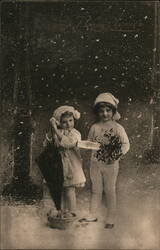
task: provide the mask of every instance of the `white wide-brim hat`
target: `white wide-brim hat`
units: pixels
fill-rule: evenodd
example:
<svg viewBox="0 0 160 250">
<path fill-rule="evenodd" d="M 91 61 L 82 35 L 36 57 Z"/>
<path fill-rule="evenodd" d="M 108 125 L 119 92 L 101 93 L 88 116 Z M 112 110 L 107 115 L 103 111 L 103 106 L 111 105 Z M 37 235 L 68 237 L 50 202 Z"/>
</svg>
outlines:
<svg viewBox="0 0 160 250">
<path fill-rule="evenodd" d="M 102 93 L 98 95 L 96 99 L 95 98 L 94 106 L 98 105 L 97 104 L 102 102 L 111 104 L 114 108 L 115 106 L 116 112 L 113 117 L 114 120 L 119 120 L 121 117 L 118 111 L 117 110 L 119 102 L 120 101 L 111 94 L 112 93 L 107 92 L 106 93 Z"/>
<path fill-rule="evenodd" d="M 64 105 L 65 106 L 61 106 L 56 109 L 53 113 L 53 116 L 59 123 L 62 115 L 63 114 L 66 112 L 70 112 L 72 113 L 74 118 L 77 120 L 80 118 L 80 112 L 77 110 L 72 106 Z"/>
</svg>

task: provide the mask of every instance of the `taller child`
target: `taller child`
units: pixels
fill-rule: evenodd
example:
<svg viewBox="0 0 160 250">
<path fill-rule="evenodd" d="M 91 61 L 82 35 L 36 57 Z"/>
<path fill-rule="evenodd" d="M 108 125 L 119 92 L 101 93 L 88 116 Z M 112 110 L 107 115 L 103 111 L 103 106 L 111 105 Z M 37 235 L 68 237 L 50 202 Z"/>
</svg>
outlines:
<svg viewBox="0 0 160 250">
<path fill-rule="evenodd" d="M 115 161 L 110 164 L 102 161 L 98 161 L 95 155 L 95 151 L 92 151 L 91 157 L 91 161 L 90 174 L 92 186 L 92 193 L 90 211 L 91 209 L 91 216 L 86 220 L 90 222 L 93 221 L 97 221 L 97 211 L 100 205 L 101 200 L 103 192 L 105 193 L 107 200 L 107 212 L 105 224 L 105 228 L 113 228 L 116 208 L 116 186 L 117 178 L 119 170 L 119 159 Z M 128 137 L 123 127 L 115 121 L 120 119 L 120 115 L 117 110 L 118 104 L 119 103 L 118 99 L 114 97 L 111 93 L 101 93 L 96 99 L 94 103 L 94 111 L 97 118 L 97 123 L 93 124 L 89 132 L 88 139 L 91 141 L 96 142 L 98 139 L 98 142 L 103 141 L 104 133 L 109 132 L 112 128 L 112 133 L 119 137 L 122 144 L 121 149 L 123 155 L 127 153 L 130 147 Z"/>
</svg>

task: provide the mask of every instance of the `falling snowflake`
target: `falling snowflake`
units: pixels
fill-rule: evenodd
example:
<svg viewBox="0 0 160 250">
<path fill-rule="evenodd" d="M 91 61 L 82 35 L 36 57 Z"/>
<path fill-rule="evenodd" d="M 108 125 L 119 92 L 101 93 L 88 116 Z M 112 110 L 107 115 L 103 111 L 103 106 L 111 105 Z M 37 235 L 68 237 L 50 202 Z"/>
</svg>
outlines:
<svg viewBox="0 0 160 250">
<path fill-rule="evenodd" d="M 54 73 L 51 75 L 54 77 L 57 75 Z"/>
<path fill-rule="evenodd" d="M 62 73 L 61 78 L 64 78 L 64 74 L 63 75 Z"/>
<path fill-rule="evenodd" d="M 82 34 L 81 39 L 84 39 L 84 36 Z"/>
<path fill-rule="evenodd" d="M 56 44 L 56 41 L 52 40 L 50 40 L 51 43 Z"/>
<path fill-rule="evenodd" d="M 94 87 L 95 89 L 99 87 L 100 86 L 96 85 Z"/>
<path fill-rule="evenodd" d="M 106 66 L 104 66 L 104 69 L 107 70 L 109 68 Z"/>
<path fill-rule="evenodd" d="M 133 37 L 138 38 L 138 34 L 137 34 Z"/>
<path fill-rule="evenodd" d="M 93 70 L 96 72 L 99 70 L 96 68 Z"/>
<path fill-rule="evenodd" d="M 142 116 L 142 114 L 139 114 L 137 117 L 139 120 Z"/>
<path fill-rule="evenodd" d="M 145 21 L 147 18 L 148 20 L 148 16 L 144 16 Z"/>
<path fill-rule="evenodd" d="M 82 12 L 84 10 L 86 9 L 83 7 L 81 7 Z"/>
<path fill-rule="evenodd" d="M 95 56 L 95 59 L 98 59 L 98 56 Z"/>
<path fill-rule="evenodd" d="M 127 35 L 128 34 L 123 34 L 123 37 L 126 37 Z"/>
<path fill-rule="evenodd" d="M 156 130 L 160 128 L 157 126 L 158 127 L 154 127 L 154 130 Z"/>
<path fill-rule="evenodd" d="M 96 39 L 96 42 L 99 42 L 100 40 L 101 39 Z"/>
</svg>

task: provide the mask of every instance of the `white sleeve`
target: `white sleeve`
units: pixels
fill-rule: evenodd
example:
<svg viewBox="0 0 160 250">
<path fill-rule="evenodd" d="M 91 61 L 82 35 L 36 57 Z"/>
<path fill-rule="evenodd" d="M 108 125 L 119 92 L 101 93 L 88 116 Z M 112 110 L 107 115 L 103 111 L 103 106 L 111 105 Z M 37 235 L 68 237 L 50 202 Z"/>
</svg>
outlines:
<svg viewBox="0 0 160 250">
<path fill-rule="evenodd" d="M 120 125 L 118 127 L 118 132 L 117 130 L 118 136 L 119 136 L 122 143 L 122 153 L 125 154 L 129 151 L 130 147 L 130 145 L 129 140 L 124 128 Z"/>
</svg>

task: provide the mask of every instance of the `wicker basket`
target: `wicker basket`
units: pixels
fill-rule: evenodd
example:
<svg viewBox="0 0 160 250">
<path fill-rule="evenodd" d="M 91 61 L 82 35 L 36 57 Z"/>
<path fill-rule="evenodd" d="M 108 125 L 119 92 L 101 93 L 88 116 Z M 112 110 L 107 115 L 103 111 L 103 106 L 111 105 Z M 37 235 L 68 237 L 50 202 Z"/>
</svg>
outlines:
<svg viewBox="0 0 160 250">
<path fill-rule="evenodd" d="M 61 218 L 48 216 L 49 227 L 50 226 L 52 228 L 64 230 L 72 226 L 72 225 L 75 220 L 75 218 Z"/>
</svg>

